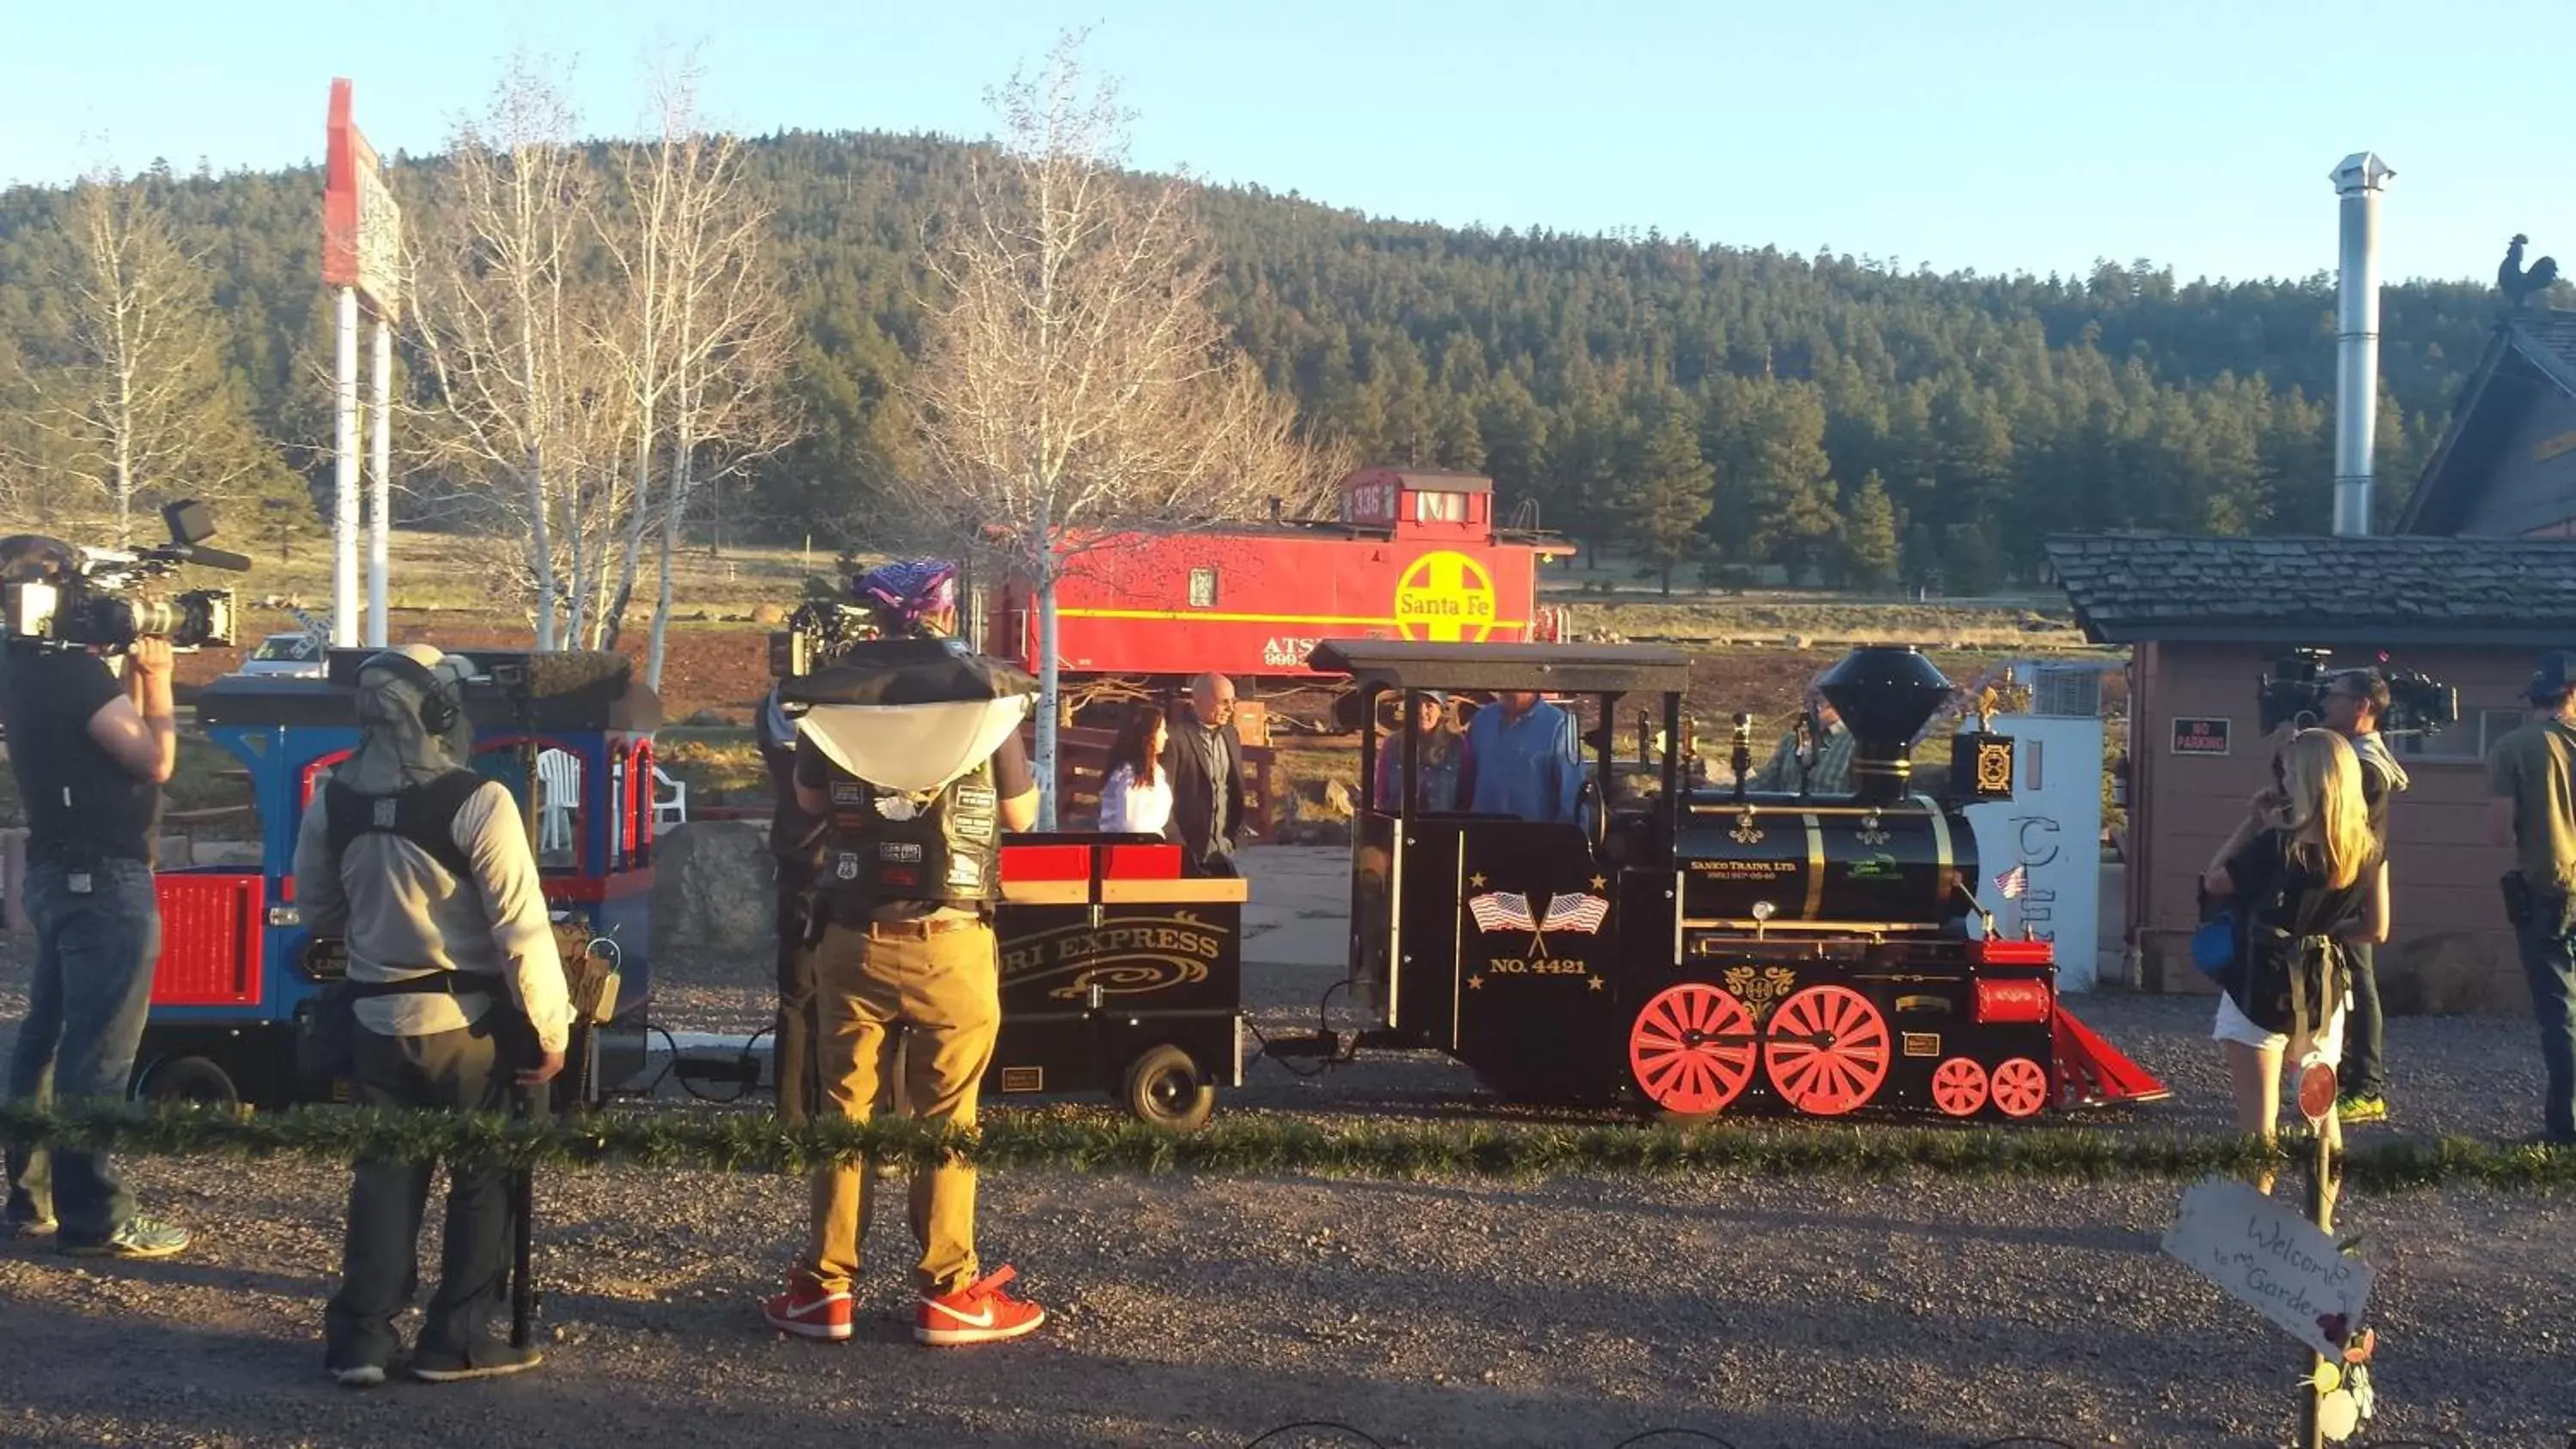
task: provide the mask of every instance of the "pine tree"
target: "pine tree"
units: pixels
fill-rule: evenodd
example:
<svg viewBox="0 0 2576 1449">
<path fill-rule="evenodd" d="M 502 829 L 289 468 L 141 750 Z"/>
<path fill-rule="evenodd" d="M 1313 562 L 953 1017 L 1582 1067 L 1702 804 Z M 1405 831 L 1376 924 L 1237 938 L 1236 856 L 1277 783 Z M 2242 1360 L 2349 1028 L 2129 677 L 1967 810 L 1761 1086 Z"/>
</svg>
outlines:
<svg viewBox="0 0 2576 1449">
<path fill-rule="evenodd" d="M 1829 458 L 1823 446 L 1825 418 L 1821 400 L 1812 384 L 1771 384 L 1758 387 L 1759 415 L 1753 431 L 1747 547 L 1755 558 L 1781 564 L 1795 583 L 1808 571 L 1835 561 L 1834 540 L 1841 526 Z"/>
<path fill-rule="evenodd" d="M 1866 475 L 1845 508 L 1841 538 L 1844 570 L 1849 580 L 1867 589 L 1883 589 L 1895 580 L 1899 559 L 1896 512 L 1878 475 L 1874 471 Z"/>
<path fill-rule="evenodd" d="M 1465 394 L 1441 393 L 1435 400 L 1434 434 L 1435 438 L 1433 461 L 1445 468 L 1468 472 L 1481 471 L 1485 465 L 1487 454 L 1472 401 Z"/>
<path fill-rule="evenodd" d="M 1477 431 L 1485 453 L 1484 466 L 1494 482 L 1498 497 L 1512 503 L 1543 498 L 1548 472 L 1548 434 L 1546 417 L 1518 376 L 1507 372 L 1496 378 L 1486 390 L 1477 413 Z M 1551 511 L 1542 514 L 1542 522 L 1553 526 L 1559 523 Z"/>
<path fill-rule="evenodd" d="M 1668 409 L 1639 452 L 1636 470 L 1621 497 L 1618 509 L 1625 542 L 1638 558 L 1658 569 L 1663 594 L 1670 595 L 1673 567 L 1698 552 L 1700 525 L 1713 508 L 1714 472 L 1702 454 L 1684 409 Z"/>
</svg>

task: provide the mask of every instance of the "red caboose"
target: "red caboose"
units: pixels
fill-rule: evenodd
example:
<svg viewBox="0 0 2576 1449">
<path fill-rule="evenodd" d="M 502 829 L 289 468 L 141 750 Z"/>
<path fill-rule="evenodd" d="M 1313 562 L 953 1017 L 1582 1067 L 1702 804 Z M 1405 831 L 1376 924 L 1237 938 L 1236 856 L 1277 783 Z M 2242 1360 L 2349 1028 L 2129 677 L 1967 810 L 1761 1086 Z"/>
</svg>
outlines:
<svg viewBox="0 0 2576 1449">
<path fill-rule="evenodd" d="M 1497 527 L 1491 479 L 1469 474 L 1369 468 L 1343 479 L 1338 519 L 1123 537 L 1084 553 L 1058 587 L 1060 666 L 1067 677 L 1116 675 L 1171 683 L 1209 669 L 1242 679 L 1318 677 L 1307 655 L 1325 637 L 1468 642 L 1525 642 L 1555 638 L 1554 615 L 1536 604 L 1536 568 L 1539 560 L 1572 552 L 1566 541 L 1541 531 Z M 1035 673 L 1038 666 L 1038 617 L 1034 593 L 1017 582 L 989 597 L 982 648 Z"/>
</svg>

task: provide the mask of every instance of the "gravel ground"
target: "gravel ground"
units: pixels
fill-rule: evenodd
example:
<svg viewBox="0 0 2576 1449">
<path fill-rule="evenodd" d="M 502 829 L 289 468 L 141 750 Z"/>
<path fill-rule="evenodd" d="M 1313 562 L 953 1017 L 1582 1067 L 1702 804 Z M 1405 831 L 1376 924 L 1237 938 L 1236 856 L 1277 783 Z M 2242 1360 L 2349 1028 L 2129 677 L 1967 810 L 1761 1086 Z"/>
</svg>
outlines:
<svg viewBox="0 0 2576 1449">
<path fill-rule="evenodd" d="M 551 1175 L 542 1184 L 550 1362 L 537 1376 L 479 1386 L 342 1392 L 320 1374 L 318 1315 L 334 1274 L 343 1173 L 316 1166 L 146 1160 L 129 1167 L 147 1203 L 197 1228 L 200 1249 L 169 1263 L 87 1269 L 29 1245 L 0 1246 L 0 1435 L 5 1444 L 342 1445 L 773 1442 L 781 1444 L 1242 1445 L 1291 1420 L 1338 1420 L 1390 1445 L 1608 1449 L 1657 1426 L 1692 1427 L 1742 1449 L 1920 1449 L 2038 1433 L 2078 1446 L 2286 1444 L 2297 1347 L 2157 1250 L 2179 1187 L 1908 1179 L 1873 1184 L 1720 1175 L 1680 1182 L 1563 1178 L 1535 1184 L 1105 1177 L 1021 1171 L 987 1177 L 982 1238 L 989 1262 L 1013 1261 L 1055 1320 L 1025 1343 L 942 1355 L 913 1350 L 905 1332 L 900 1215 L 881 1215 L 858 1343 L 823 1347 L 767 1333 L 752 1307 L 796 1249 L 803 1192 L 785 1179 L 629 1172 Z M 2465 1191 L 2347 1198 L 2343 1217 L 2378 1268 L 2380 1414 L 2366 1440 L 2553 1446 L 2576 1427 L 2565 1305 L 2576 1298 L 2576 1210 L 2562 1197 Z M 2402 1132 L 2523 1132 L 2538 1079 L 2528 1024 L 2515 1019 L 2408 1019 L 2390 1028 Z M 2104 997 L 2083 1015 L 2176 1089 L 2176 1101 L 2087 1121 L 2141 1133 L 2224 1127 L 2225 1089 L 2197 1002 Z M 1262 1062 L 1226 1111 L 1416 1115 L 1486 1108 L 1467 1073 L 1434 1057 L 1383 1054 L 1310 1082 Z M 673 1026 L 728 1030 L 762 1016 L 763 963 L 667 963 L 660 999 Z M 1253 923 L 1279 930 L 1308 915 L 1330 853 L 1261 852 Z M 1332 969 L 1256 967 L 1247 992 L 1265 1030 L 1307 1025 Z M 0 962 L 0 1017 L 23 1010 L 24 953 Z M 1355 1435 L 1287 1434 L 1266 1442 L 1361 1445 Z"/>
</svg>

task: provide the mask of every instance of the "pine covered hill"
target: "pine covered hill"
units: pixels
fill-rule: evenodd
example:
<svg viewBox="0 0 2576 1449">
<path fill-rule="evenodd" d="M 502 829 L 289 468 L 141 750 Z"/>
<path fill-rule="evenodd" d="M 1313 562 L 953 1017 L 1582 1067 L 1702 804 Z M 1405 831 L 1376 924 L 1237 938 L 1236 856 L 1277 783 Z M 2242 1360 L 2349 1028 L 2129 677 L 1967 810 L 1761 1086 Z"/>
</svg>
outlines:
<svg viewBox="0 0 2576 1449">
<path fill-rule="evenodd" d="M 1222 308 L 1275 385 L 1292 390 L 1311 422 L 1371 460 L 1483 470 L 1547 526 L 1624 546 L 1656 571 L 1724 577 L 1765 563 L 1859 586 L 1932 581 L 1971 595 L 2030 574 L 2043 536 L 2066 529 L 2321 532 L 2330 518 L 2333 281 L 2186 283 L 2144 263 L 2067 277 L 1904 274 L 1864 261 L 1662 238 L 1456 229 L 1379 220 L 1251 188 L 1206 192 L 1203 211 L 1226 268 Z M 755 142 L 748 161 L 805 334 L 792 384 L 806 437 L 721 504 L 728 525 L 863 544 L 869 492 L 905 476 L 911 448 L 892 392 L 917 341 L 923 240 L 963 194 L 968 147 L 932 137 L 794 133 Z M 229 362 L 263 432 L 318 481 L 327 473 L 329 312 L 318 282 L 319 170 L 181 177 L 157 167 L 148 180 L 208 262 L 231 334 Z M 2463 283 L 2390 287 L 2384 299 L 2379 477 L 2383 517 L 2410 485 L 2494 319 L 2495 293 Z M 0 365 L 58 347 L 65 318 L 49 278 L 63 191 L 23 188 L 0 193 Z"/>
</svg>

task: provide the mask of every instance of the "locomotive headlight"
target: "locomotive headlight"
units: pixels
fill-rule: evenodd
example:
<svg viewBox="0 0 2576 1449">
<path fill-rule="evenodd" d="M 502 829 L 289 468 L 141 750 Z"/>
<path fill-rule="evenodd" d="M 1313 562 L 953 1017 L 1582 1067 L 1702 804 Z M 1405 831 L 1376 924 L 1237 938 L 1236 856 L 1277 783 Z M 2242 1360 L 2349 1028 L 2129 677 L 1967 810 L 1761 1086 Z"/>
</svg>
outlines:
<svg viewBox="0 0 2576 1449">
<path fill-rule="evenodd" d="M 1765 900 L 1755 902 L 1749 912 L 1757 922 L 1766 922 L 1776 914 L 1777 907 L 1770 901 Z"/>
</svg>

